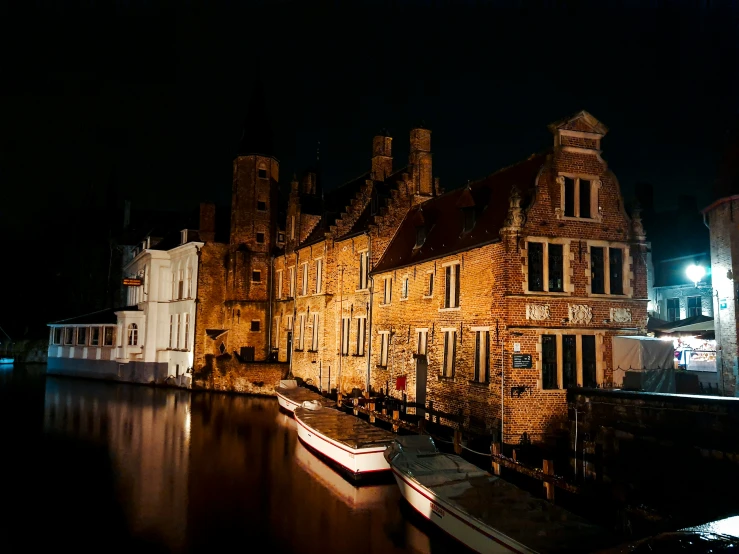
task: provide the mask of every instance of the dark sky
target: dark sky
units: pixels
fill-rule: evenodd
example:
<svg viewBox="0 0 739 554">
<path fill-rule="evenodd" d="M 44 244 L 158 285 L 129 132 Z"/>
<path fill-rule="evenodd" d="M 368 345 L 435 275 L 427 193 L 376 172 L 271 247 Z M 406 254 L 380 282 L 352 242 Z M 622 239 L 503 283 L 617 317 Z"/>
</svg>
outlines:
<svg viewBox="0 0 739 554">
<path fill-rule="evenodd" d="M 64 292 L 48 288 L 61 263 L 71 280 L 85 241 L 76 241 L 111 216 L 104 209 L 108 190 L 140 207 L 188 209 L 201 200 L 229 202 L 232 163 L 256 75 L 263 79 L 283 183 L 312 163 L 319 140 L 325 187 L 333 187 L 368 170 L 372 136 L 386 127 L 394 137 L 396 168 L 407 162 L 409 128 L 422 120 L 433 130 L 434 171 L 450 189 L 551 145 L 547 124 L 584 108 L 611 128 L 602 149 L 628 198 L 638 183 L 652 183 L 658 209 L 675 206 L 675 193 L 698 195 L 698 205 L 708 204 L 724 133 L 739 111 L 739 3 L 710 1 L 674 2 L 641 1 L 594 2 L 281 2 L 180 3 L 177 9 L 147 2 L 107 2 L 106 7 L 69 8 L 63 3 L 37 3 L 23 13 L 0 12 L 2 56 L 0 98 L 0 229 L 9 246 L 13 270 L 1 277 L 17 299 L 0 312 L 0 327 L 9 320 L 43 320 L 74 308 L 55 298 Z"/>
</svg>

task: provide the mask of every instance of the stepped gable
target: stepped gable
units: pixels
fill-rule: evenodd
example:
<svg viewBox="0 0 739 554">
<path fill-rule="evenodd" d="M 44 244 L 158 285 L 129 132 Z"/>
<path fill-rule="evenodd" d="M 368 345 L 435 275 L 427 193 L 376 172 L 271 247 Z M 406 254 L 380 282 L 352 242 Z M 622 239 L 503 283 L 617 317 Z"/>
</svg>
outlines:
<svg viewBox="0 0 739 554">
<path fill-rule="evenodd" d="M 395 236 L 372 273 L 379 273 L 477 247 L 500 240 L 499 233 L 508 215 L 510 193 L 513 186 L 517 186 L 522 197 L 522 206 L 528 206 L 533 198 L 537 175 L 546 161 L 549 151 L 545 151 L 463 187 L 431 199 L 410 209 L 400 226 Z M 473 208 L 476 222 L 470 231 L 464 232 L 464 221 L 462 209 Z M 416 247 L 417 227 L 424 227 L 426 237 L 421 246 Z"/>
<path fill-rule="evenodd" d="M 381 213 L 386 206 L 391 197 L 391 191 L 398 188 L 398 182 L 403 179 L 403 174 L 408 172 L 408 168 L 404 167 L 388 177 L 386 181 L 375 181 L 373 185 L 378 198 L 376 213 L 372 213 L 371 201 L 367 202 L 361 212 L 357 219 L 348 231 L 340 238 L 349 238 L 360 234 L 366 231 L 374 222 L 374 218 Z"/>
</svg>

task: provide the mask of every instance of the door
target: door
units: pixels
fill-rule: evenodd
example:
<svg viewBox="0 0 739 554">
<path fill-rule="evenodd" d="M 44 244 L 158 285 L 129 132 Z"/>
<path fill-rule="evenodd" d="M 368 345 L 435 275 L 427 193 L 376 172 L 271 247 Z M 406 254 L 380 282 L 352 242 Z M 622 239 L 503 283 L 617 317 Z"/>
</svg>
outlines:
<svg viewBox="0 0 739 554">
<path fill-rule="evenodd" d="M 293 342 L 293 338 L 292 340 L 293 335 L 292 331 L 288 331 L 287 334 L 287 341 L 286 362 L 290 364 L 293 348 L 292 346 Z"/>
<path fill-rule="evenodd" d="M 416 413 L 422 417 L 425 417 L 426 392 L 427 382 L 427 368 L 428 364 L 425 356 L 416 359 L 416 403 L 417 403 L 425 408 L 418 408 Z"/>
</svg>

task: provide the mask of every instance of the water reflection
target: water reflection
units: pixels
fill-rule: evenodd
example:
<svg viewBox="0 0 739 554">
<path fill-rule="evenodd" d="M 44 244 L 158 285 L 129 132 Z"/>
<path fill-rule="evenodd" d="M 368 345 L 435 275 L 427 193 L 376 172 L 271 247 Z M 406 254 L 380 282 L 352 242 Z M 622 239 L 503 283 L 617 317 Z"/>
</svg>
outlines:
<svg viewBox="0 0 739 554">
<path fill-rule="evenodd" d="M 279 411 L 275 400 L 148 388 L 107 383 L 49 378 L 47 382 L 44 409 L 44 429 L 49 433 L 107 446 L 117 479 L 117 497 L 126 515 L 131 534 L 159 542 L 170 552 L 211 552 L 222 548 L 268 552 L 312 552 L 331 553 L 458 552 L 462 549 L 414 514 L 401 500 L 397 487 L 392 483 L 356 488 L 298 442 L 294 419 Z"/>
</svg>

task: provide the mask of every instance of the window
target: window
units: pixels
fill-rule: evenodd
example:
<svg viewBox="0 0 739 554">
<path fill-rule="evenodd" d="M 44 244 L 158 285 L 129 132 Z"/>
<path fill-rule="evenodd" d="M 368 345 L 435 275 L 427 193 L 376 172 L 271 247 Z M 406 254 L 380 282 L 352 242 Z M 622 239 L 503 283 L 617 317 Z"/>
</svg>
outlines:
<svg viewBox="0 0 739 554">
<path fill-rule="evenodd" d="M 175 348 L 179 350 L 180 340 L 181 321 L 180 318 L 181 317 L 178 313 L 176 316 L 176 327 L 175 344 Z"/>
<path fill-rule="evenodd" d="M 292 331 L 293 329 L 293 316 L 291 315 L 287 315 L 289 316 L 286 316 L 287 321 L 286 322 L 286 328 L 288 331 Z"/>
<path fill-rule="evenodd" d="M 171 349 L 173 348 L 173 341 L 174 319 L 174 314 L 170 315 L 169 337 L 168 348 Z"/>
<path fill-rule="evenodd" d="M 266 167 L 262 166 L 258 168 L 258 177 L 261 179 L 267 179 L 267 171 Z"/>
<path fill-rule="evenodd" d="M 316 282 L 315 283 L 315 290 L 316 294 L 322 293 L 322 259 L 318 259 L 314 261 L 316 266 L 315 270 L 316 272 L 315 278 Z"/>
<path fill-rule="evenodd" d="M 308 263 L 304 263 L 302 266 L 302 280 L 301 295 L 306 296 L 308 293 Z"/>
<path fill-rule="evenodd" d="M 382 367 L 387 367 L 388 363 L 389 337 L 389 332 L 380 332 L 381 342 L 380 354 L 380 358 L 379 365 Z"/>
<path fill-rule="evenodd" d="M 290 267 L 288 271 L 289 271 L 289 276 L 288 274 L 289 282 L 289 298 L 293 298 L 295 295 L 295 269 L 294 267 Z"/>
<path fill-rule="evenodd" d="M 457 308 L 460 304 L 460 281 L 459 272 L 460 264 L 454 264 L 446 266 L 445 299 L 444 308 Z"/>
<path fill-rule="evenodd" d="M 564 217 L 592 219 L 593 200 L 596 196 L 593 192 L 593 184 L 592 180 L 582 178 L 568 177 L 564 177 L 563 194 L 563 207 Z"/>
<path fill-rule="evenodd" d="M 53 343 L 58 345 L 62 343 L 62 340 L 63 328 L 57 327 L 53 329 Z"/>
<path fill-rule="evenodd" d="M 281 243 L 285 241 L 285 233 L 283 232 L 278 232 L 278 242 L 282 242 Z"/>
<path fill-rule="evenodd" d="M 282 296 L 283 276 L 283 270 L 278 270 L 277 273 L 277 277 L 276 298 L 281 300 Z"/>
<path fill-rule="evenodd" d="M 137 324 L 131 322 L 128 326 L 128 346 L 138 346 L 138 329 Z"/>
<path fill-rule="evenodd" d="M 392 297 L 392 278 L 386 277 L 384 280 L 383 301 L 383 304 L 390 304 Z"/>
<path fill-rule="evenodd" d="M 593 388 L 598 386 L 597 381 L 596 335 L 541 335 L 541 346 L 542 374 L 541 385 L 543 389 L 554 390 L 575 387 L 580 383 L 585 387 Z"/>
<path fill-rule="evenodd" d="M 369 260 L 368 256 L 368 252 L 359 252 L 359 284 L 358 288 L 362 290 L 366 289 L 368 285 L 368 264 Z"/>
<path fill-rule="evenodd" d="M 261 282 L 261 271 L 259 270 L 253 270 L 252 273 L 252 282 Z"/>
<path fill-rule="evenodd" d="M 67 327 L 66 329 L 65 327 L 64 340 L 64 344 L 67 345 L 72 345 L 74 340 L 73 328 Z"/>
<path fill-rule="evenodd" d="M 192 298 L 192 279 L 193 273 L 192 268 L 188 267 L 187 270 L 186 292 L 186 297 L 188 298 Z"/>
<path fill-rule="evenodd" d="M 90 330 L 90 345 L 93 346 L 99 346 L 100 344 L 100 328 L 98 327 L 92 327 Z"/>
<path fill-rule="evenodd" d="M 596 358 L 595 335 L 584 335 L 581 337 L 582 343 L 583 387 L 594 388 L 597 386 Z"/>
<path fill-rule="evenodd" d="M 605 247 L 599 247 L 593 246 L 591 249 L 591 294 L 601 294 L 624 295 L 623 253 L 623 249 L 619 248 Z"/>
<path fill-rule="evenodd" d="M 463 231 L 464 233 L 468 232 L 472 230 L 475 224 L 475 210 L 474 206 L 467 207 L 463 208 L 462 207 L 463 225 Z"/>
<path fill-rule="evenodd" d="M 541 337 L 542 341 L 542 388 L 547 390 L 552 389 L 558 389 L 558 384 L 557 337 L 553 335 L 544 335 Z"/>
<path fill-rule="evenodd" d="M 263 244 L 265 241 L 265 233 L 263 232 L 257 232 L 256 235 L 256 242 L 259 244 Z"/>
<path fill-rule="evenodd" d="M 679 298 L 669 298 L 666 300 L 667 316 L 667 321 L 676 321 L 680 319 L 680 311 Z"/>
<path fill-rule="evenodd" d="M 257 203 L 257 210 L 262 211 L 266 211 L 266 202 L 262 200 L 258 200 Z"/>
<path fill-rule="evenodd" d="M 86 345 L 87 339 L 87 328 L 85 327 L 78 327 L 77 330 L 77 342 L 75 342 L 79 345 Z"/>
<path fill-rule="evenodd" d="M 702 315 L 702 305 L 700 296 L 692 296 L 687 298 L 687 312 L 686 317 L 692 317 Z"/>
<path fill-rule="evenodd" d="M 280 316 L 275 316 L 273 319 L 274 328 L 273 339 L 273 348 L 279 348 L 280 341 L 279 337 L 280 333 Z"/>
<path fill-rule="evenodd" d="M 258 320 L 252 320 L 250 326 L 250 331 L 255 332 L 261 331 L 260 330 L 260 321 Z"/>
<path fill-rule="evenodd" d="M 426 239 L 426 230 L 425 226 L 416 226 L 416 236 L 415 247 L 417 248 L 421 247 L 424 243 Z"/>
<path fill-rule="evenodd" d="M 311 349 L 314 351 L 318 351 L 319 345 L 319 314 L 314 312 L 313 316 L 312 339 L 312 344 Z"/>
<path fill-rule="evenodd" d="M 434 284 L 434 276 L 433 272 L 429 272 L 427 275 L 426 290 L 426 296 L 430 296 L 429 297 L 433 296 Z"/>
<path fill-rule="evenodd" d="M 564 292 L 564 245 L 541 242 L 528 242 L 528 291 Z"/>
<path fill-rule="evenodd" d="M 357 319 L 356 349 L 356 356 L 364 356 L 365 350 L 366 323 L 366 318 L 362 317 Z"/>
<path fill-rule="evenodd" d="M 404 277 L 402 282 L 401 295 L 401 299 L 406 299 L 408 298 L 409 290 L 409 277 Z"/>
<path fill-rule="evenodd" d="M 184 297 L 184 270 L 180 269 L 178 273 L 178 294 L 177 298 L 179 299 L 183 299 Z"/>
<path fill-rule="evenodd" d="M 184 349 L 187 350 L 189 349 L 189 313 L 185 313 L 184 316 Z"/>
<path fill-rule="evenodd" d="M 103 346 L 113 346 L 115 339 L 115 327 L 105 326 L 104 329 L 104 341 Z"/>
<path fill-rule="evenodd" d="M 489 372 L 490 368 L 489 363 L 489 355 L 490 333 L 486 330 L 480 330 L 475 332 L 475 354 L 474 379 L 476 382 L 487 383 L 489 380 Z"/>
<path fill-rule="evenodd" d="M 416 354 L 421 357 L 427 355 L 427 335 L 428 331 L 425 329 L 421 330 L 417 330 L 417 337 Z"/>
<path fill-rule="evenodd" d="M 341 355 L 344 356 L 349 355 L 350 324 L 350 318 L 346 317 L 343 317 L 342 320 L 341 345 Z"/>
<path fill-rule="evenodd" d="M 441 376 L 451 378 L 454 376 L 456 351 L 456 330 L 444 330 L 444 347 L 443 372 Z"/>
<path fill-rule="evenodd" d="M 299 325 L 298 334 L 299 332 L 298 341 L 298 349 L 303 351 L 304 347 L 304 343 L 305 323 L 305 314 L 301 314 L 299 317 Z"/>
</svg>

